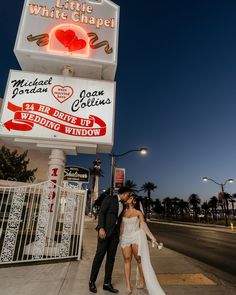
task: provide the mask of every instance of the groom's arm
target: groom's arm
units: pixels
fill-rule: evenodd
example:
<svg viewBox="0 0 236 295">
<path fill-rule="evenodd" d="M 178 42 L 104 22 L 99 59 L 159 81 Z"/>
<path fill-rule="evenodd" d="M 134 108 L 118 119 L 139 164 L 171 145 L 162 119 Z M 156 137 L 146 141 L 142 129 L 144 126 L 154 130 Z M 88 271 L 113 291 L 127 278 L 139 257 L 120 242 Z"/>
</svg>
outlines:
<svg viewBox="0 0 236 295">
<path fill-rule="evenodd" d="M 105 220 L 106 214 L 110 204 L 111 197 L 106 197 L 103 201 L 101 205 L 100 211 L 99 212 L 98 221 L 98 225 L 97 227 L 98 231 L 105 228 Z"/>
</svg>

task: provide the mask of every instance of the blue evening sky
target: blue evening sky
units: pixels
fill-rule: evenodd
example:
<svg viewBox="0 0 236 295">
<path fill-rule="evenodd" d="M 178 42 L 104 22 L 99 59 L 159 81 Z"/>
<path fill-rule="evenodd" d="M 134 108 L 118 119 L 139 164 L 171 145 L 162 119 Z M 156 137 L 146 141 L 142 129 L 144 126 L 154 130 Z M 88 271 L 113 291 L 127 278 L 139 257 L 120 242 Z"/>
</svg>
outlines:
<svg viewBox="0 0 236 295">
<path fill-rule="evenodd" d="M 113 1 L 120 5 L 119 59 L 116 78 L 117 84 L 115 138 L 113 150 L 117 154 L 143 146 L 148 147 L 150 153 L 144 158 L 135 153 L 131 153 L 119 159 L 117 166 L 126 168 L 126 178 L 134 181 L 139 187 L 149 180 L 158 186 L 152 197 L 174 197 L 187 198 L 191 193 L 196 193 L 203 199 L 207 199 L 216 194 L 219 188 L 214 183 L 202 183 L 201 177 L 206 175 L 221 183 L 230 178 L 236 178 L 236 137 L 234 133 L 236 122 L 236 0 L 161 0 L 139 1 L 131 0 Z M 0 52 L 0 97 L 3 97 L 9 69 L 19 69 L 13 50 L 21 12 L 23 0 L 2 1 L 0 9 L 0 31 L 1 35 Z M 110 159 L 108 155 L 99 155 L 101 160 L 105 177 L 100 180 L 100 189 L 108 188 L 110 180 Z M 96 155 L 78 155 L 78 157 L 68 157 L 68 163 L 90 168 Z M 236 183 L 227 185 L 226 190 L 230 193 L 236 193 Z"/>
</svg>

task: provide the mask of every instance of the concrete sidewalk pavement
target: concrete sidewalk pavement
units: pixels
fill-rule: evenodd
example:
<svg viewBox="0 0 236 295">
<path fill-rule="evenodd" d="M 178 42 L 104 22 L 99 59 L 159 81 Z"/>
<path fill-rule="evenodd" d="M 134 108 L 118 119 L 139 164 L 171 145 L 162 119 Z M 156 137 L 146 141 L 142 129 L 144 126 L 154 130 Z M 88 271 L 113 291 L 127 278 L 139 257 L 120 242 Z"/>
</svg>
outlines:
<svg viewBox="0 0 236 295">
<path fill-rule="evenodd" d="M 88 282 L 91 268 L 91 264 L 95 253 L 97 240 L 95 228 L 96 224 L 93 220 L 86 218 L 85 224 L 83 248 L 83 259 L 80 261 L 65 262 L 61 263 L 13 267 L 0 269 L 0 295 L 91 295 L 88 289 Z M 229 282 L 222 280 L 220 272 L 212 269 L 207 266 L 178 253 L 165 248 L 161 250 L 150 248 L 151 261 L 156 272 L 160 283 L 167 295 L 212 295 L 236 295 L 236 282 L 234 277 L 229 276 Z M 121 295 L 125 295 L 125 286 L 123 270 L 123 260 L 120 248 L 118 248 L 116 260 L 113 275 L 113 281 L 114 287 L 118 288 Z M 112 294 L 102 289 L 104 269 L 103 265 L 96 283 L 98 290 L 98 295 Z M 132 295 L 143 295 L 148 294 L 146 290 L 136 290 L 135 285 L 136 266 L 133 260 L 132 275 L 132 283 L 134 287 Z"/>
</svg>

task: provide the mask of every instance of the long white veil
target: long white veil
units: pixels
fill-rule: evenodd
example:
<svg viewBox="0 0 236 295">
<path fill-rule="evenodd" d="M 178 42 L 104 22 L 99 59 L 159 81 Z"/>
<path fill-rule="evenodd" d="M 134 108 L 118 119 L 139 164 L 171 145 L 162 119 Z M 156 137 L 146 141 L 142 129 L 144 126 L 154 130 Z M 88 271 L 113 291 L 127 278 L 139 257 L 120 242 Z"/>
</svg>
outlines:
<svg viewBox="0 0 236 295">
<path fill-rule="evenodd" d="M 149 295 L 165 295 L 165 293 L 161 287 L 158 281 L 155 273 L 151 264 L 148 243 L 145 231 L 142 229 L 140 229 L 139 233 L 139 246 L 138 255 L 141 256 L 142 267 L 145 281 L 148 292 Z M 138 279 L 138 276 L 135 278 Z"/>
</svg>

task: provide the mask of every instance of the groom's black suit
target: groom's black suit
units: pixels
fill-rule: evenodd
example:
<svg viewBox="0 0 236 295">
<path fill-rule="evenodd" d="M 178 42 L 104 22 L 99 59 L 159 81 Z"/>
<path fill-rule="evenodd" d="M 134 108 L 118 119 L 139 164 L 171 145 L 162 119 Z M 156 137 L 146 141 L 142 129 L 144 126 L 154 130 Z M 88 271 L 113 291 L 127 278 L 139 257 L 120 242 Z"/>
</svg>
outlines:
<svg viewBox="0 0 236 295">
<path fill-rule="evenodd" d="M 121 216 L 123 214 L 118 215 L 119 209 L 118 196 L 113 196 L 111 197 L 106 197 L 103 201 L 99 212 L 97 230 L 99 231 L 102 227 L 106 233 L 106 238 L 102 239 L 98 236 L 97 250 L 93 261 L 90 279 L 91 282 L 95 282 L 101 265 L 105 255 L 107 253 L 106 263 L 105 267 L 105 271 L 104 284 L 111 284 L 111 279 L 117 248 L 119 241 L 119 236 Z"/>
</svg>

